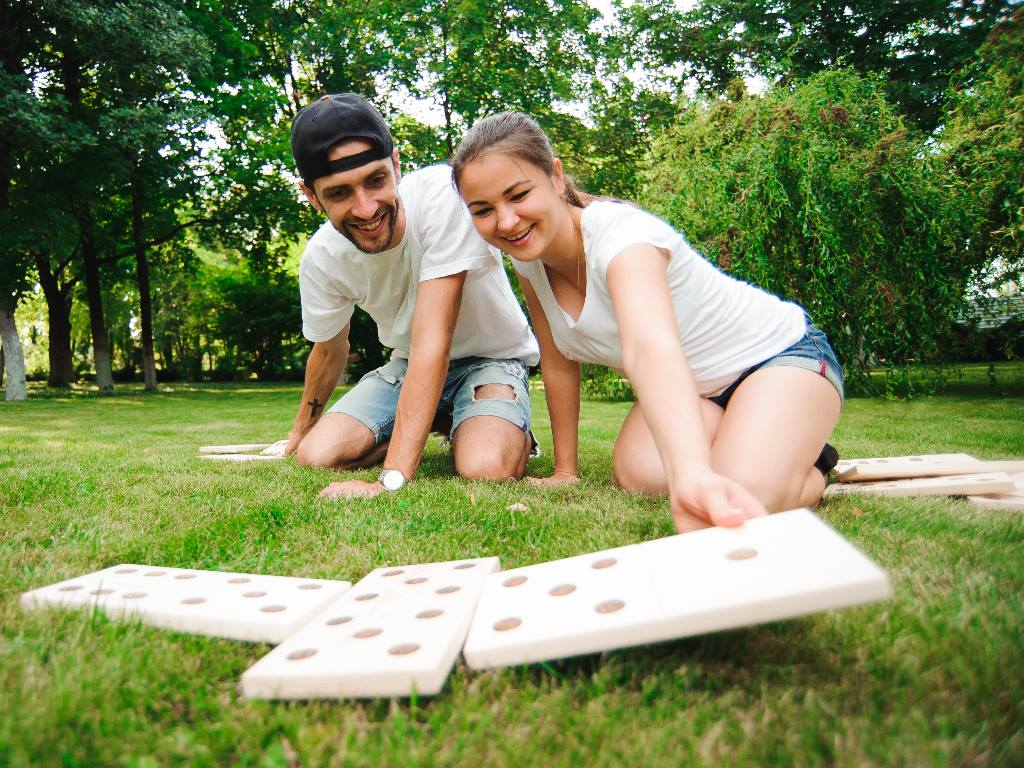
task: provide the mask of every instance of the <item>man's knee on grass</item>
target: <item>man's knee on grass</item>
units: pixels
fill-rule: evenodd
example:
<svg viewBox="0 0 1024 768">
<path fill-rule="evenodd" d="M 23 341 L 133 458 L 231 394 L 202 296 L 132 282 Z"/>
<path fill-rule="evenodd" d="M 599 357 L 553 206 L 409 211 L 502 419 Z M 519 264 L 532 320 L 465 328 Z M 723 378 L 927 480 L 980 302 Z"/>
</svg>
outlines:
<svg viewBox="0 0 1024 768">
<path fill-rule="evenodd" d="M 330 469 L 342 469 L 358 467 L 363 461 L 376 448 L 374 434 L 367 428 L 363 427 L 359 434 L 331 434 L 324 428 L 315 428 L 299 445 L 295 455 L 297 463 L 307 466 Z"/>
<path fill-rule="evenodd" d="M 478 416 L 467 419 L 456 431 L 453 454 L 457 473 L 465 479 L 492 481 L 518 479 L 524 473 L 529 449 L 529 437 L 512 423 L 495 416 Z M 474 398 L 489 399 L 515 400 L 515 391 L 508 385 L 493 384 L 478 386 L 474 392 Z M 493 395 L 488 397 L 478 390 L 488 390 Z"/>
</svg>

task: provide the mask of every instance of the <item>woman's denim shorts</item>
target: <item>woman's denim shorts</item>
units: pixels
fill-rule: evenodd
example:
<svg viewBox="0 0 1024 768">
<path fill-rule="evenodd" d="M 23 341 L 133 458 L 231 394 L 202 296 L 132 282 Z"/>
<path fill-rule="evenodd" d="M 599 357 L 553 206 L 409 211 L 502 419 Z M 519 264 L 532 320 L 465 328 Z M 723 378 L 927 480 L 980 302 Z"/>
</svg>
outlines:
<svg viewBox="0 0 1024 768">
<path fill-rule="evenodd" d="M 811 323 L 808 318 L 804 336 L 785 350 L 763 362 L 746 370 L 720 394 L 707 398 L 725 409 L 734 392 L 749 375 L 762 368 L 777 366 L 797 367 L 814 372 L 826 379 L 836 388 L 841 400 L 844 398 L 843 371 L 825 334 Z"/>
</svg>

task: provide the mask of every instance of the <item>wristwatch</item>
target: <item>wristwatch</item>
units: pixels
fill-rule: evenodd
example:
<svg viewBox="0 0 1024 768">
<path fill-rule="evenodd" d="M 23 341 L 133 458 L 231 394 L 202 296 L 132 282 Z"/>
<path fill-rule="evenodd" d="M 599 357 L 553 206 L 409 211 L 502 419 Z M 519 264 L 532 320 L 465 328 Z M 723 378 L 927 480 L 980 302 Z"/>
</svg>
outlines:
<svg viewBox="0 0 1024 768">
<path fill-rule="evenodd" d="M 378 480 L 388 492 L 396 492 L 402 489 L 408 482 L 406 478 L 400 470 L 394 469 L 385 469 L 379 475 Z"/>
</svg>

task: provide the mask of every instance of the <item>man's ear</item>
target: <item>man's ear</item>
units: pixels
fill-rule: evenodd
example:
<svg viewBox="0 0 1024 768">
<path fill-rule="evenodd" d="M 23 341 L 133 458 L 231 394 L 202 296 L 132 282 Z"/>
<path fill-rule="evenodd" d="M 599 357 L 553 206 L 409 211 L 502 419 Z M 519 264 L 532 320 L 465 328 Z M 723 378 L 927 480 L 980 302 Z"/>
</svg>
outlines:
<svg viewBox="0 0 1024 768">
<path fill-rule="evenodd" d="M 321 206 L 314 190 L 312 187 L 306 185 L 306 183 L 301 178 L 298 183 L 300 189 L 313 207 L 319 212 L 323 212 L 322 206 Z"/>
<path fill-rule="evenodd" d="M 401 175 L 399 157 L 399 152 L 397 148 L 393 150 L 392 162 L 395 174 L 395 179 L 396 185 L 401 179 Z"/>
<path fill-rule="evenodd" d="M 552 165 L 552 175 L 551 173 L 552 182 L 559 195 L 565 194 L 565 183 L 563 166 L 559 158 L 554 158 Z"/>
</svg>

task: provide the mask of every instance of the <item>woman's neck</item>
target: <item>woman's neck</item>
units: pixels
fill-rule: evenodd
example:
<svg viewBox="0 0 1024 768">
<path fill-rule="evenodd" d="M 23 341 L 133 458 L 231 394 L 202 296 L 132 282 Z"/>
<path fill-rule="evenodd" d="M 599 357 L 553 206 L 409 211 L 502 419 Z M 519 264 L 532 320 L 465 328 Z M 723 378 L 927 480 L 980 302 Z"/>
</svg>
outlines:
<svg viewBox="0 0 1024 768">
<path fill-rule="evenodd" d="M 582 275 L 584 271 L 585 257 L 583 250 L 581 223 L 582 209 L 571 206 L 566 206 L 565 214 L 562 218 L 557 232 L 547 250 L 541 254 L 541 261 L 550 269 L 556 272 L 565 280 L 582 291 Z"/>
</svg>

